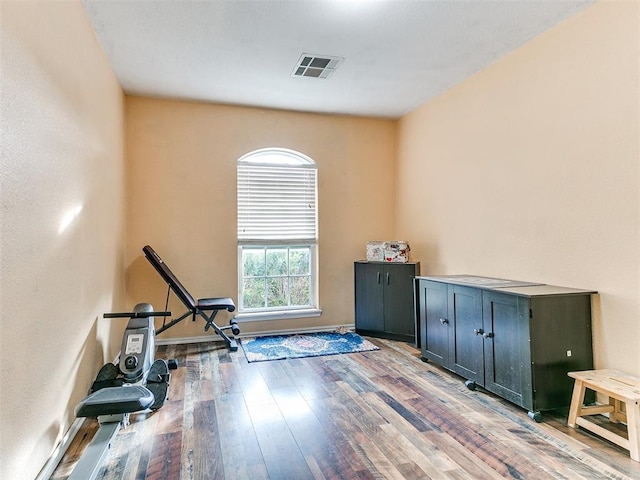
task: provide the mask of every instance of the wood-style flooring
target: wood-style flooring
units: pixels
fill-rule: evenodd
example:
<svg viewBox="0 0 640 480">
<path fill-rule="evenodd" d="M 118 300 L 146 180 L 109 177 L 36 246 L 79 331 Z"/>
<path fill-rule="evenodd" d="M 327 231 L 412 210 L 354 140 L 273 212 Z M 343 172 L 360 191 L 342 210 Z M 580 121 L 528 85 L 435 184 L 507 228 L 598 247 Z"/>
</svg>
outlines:
<svg viewBox="0 0 640 480">
<path fill-rule="evenodd" d="M 132 415 L 131 424 L 117 435 L 98 478 L 104 480 L 206 480 L 240 479 L 251 480 L 360 479 L 610 479 L 640 479 L 640 463 L 630 460 L 628 452 L 585 431 L 569 429 L 562 413 L 545 413 L 543 424 L 534 423 L 526 412 L 484 391 L 468 391 L 460 377 L 421 361 L 418 349 L 401 342 L 369 339 L 381 347 L 380 351 L 248 364 L 241 349 L 231 353 L 219 342 L 158 347 L 157 358 L 176 358 L 181 366 L 172 372 L 168 402 L 156 413 Z M 97 428 L 95 421 L 87 419 L 51 479 L 66 479 L 77 458 Z"/>
</svg>

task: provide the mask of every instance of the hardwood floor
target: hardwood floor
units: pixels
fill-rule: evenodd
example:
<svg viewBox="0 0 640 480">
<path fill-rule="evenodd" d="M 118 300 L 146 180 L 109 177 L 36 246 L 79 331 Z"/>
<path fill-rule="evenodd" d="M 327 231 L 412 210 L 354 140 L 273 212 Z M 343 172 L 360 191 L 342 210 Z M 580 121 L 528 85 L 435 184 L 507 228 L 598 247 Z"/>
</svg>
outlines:
<svg viewBox="0 0 640 480">
<path fill-rule="evenodd" d="M 248 364 L 241 349 L 231 353 L 218 342 L 158 347 L 157 358 L 177 358 L 181 367 L 173 371 L 168 401 L 157 413 L 132 415 L 131 424 L 117 435 L 98 478 L 105 480 L 192 480 L 245 479 L 249 480 L 360 479 L 605 479 L 640 479 L 640 463 L 630 460 L 628 452 L 585 431 L 566 428 L 566 415 L 545 412 L 544 423 L 534 423 L 524 411 L 486 392 L 468 390 L 459 377 L 421 361 L 418 350 L 402 342 L 372 339 L 382 350 L 371 352 Z M 87 420 L 51 479 L 66 479 L 83 448 L 97 429 L 95 420 Z"/>
</svg>

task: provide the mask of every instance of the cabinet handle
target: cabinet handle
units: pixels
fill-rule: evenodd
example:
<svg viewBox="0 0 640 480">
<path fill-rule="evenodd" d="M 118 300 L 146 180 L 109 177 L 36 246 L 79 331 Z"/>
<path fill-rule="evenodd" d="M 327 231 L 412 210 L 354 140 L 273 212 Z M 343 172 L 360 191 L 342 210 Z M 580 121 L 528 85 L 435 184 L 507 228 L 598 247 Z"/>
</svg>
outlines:
<svg viewBox="0 0 640 480">
<path fill-rule="evenodd" d="M 381 282 L 381 276 L 380 272 L 377 272 L 377 283 L 380 284 Z"/>
<path fill-rule="evenodd" d="M 387 285 L 390 285 L 390 272 L 389 274 L 387 271 L 386 276 Z"/>
<path fill-rule="evenodd" d="M 486 338 L 491 338 L 495 335 L 491 332 L 487 332 L 482 334 L 483 338 L 488 339 Z"/>
<path fill-rule="evenodd" d="M 483 335 L 484 333 L 483 329 L 474 329 L 473 331 L 475 335 Z"/>
<path fill-rule="evenodd" d="M 441 318 L 439 320 L 442 325 L 447 324 L 450 322 L 447 319 Z"/>
</svg>

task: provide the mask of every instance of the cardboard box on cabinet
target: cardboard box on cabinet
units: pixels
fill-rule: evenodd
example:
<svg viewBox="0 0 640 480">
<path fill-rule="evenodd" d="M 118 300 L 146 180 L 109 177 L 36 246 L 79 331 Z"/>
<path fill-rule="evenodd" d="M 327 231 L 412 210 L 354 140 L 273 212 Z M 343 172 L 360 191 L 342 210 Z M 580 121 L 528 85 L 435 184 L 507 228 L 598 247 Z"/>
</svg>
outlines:
<svg viewBox="0 0 640 480">
<path fill-rule="evenodd" d="M 385 255 L 385 241 L 368 241 L 366 248 L 366 257 L 367 261 L 380 261 L 380 262 L 384 261 Z"/>
<path fill-rule="evenodd" d="M 389 242 L 385 242 L 385 248 L 384 261 L 389 262 L 395 262 L 404 263 L 409 261 L 409 256 L 410 248 L 407 242 L 401 241 L 393 241 Z"/>
<path fill-rule="evenodd" d="M 406 241 L 369 241 L 367 244 L 367 261 L 395 262 L 400 263 L 405 263 L 409 261 L 409 257 L 410 247 Z"/>
</svg>

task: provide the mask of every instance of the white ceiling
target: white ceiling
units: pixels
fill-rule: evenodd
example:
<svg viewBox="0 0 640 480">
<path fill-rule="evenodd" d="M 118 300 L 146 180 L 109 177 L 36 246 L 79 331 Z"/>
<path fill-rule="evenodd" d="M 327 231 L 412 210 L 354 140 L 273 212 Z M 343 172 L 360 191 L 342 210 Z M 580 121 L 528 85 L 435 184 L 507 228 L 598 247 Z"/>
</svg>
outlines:
<svg viewBox="0 0 640 480">
<path fill-rule="evenodd" d="M 124 91 L 129 94 L 303 111 L 398 118 L 504 56 L 539 34 L 591 4 L 593 0 L 188 0 L 83 0 L 84 6 Z M 327 79 L 295 77 L 291 74 L 302 53 L 344 57 L 337 70 Z"/>
</svg>

